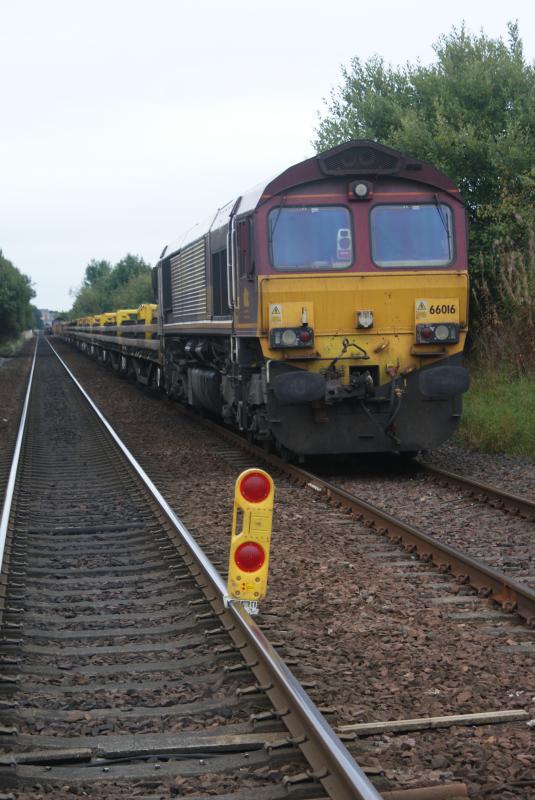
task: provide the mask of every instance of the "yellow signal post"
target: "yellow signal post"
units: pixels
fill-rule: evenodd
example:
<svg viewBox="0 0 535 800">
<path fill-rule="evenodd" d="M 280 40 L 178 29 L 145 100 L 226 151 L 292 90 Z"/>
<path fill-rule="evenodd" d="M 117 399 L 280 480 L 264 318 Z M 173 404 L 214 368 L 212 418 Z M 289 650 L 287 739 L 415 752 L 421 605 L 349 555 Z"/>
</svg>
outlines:
<svg viewBox="0 0 535 800">
<path fill-rule="evenodd" d="M 236 482 L 233 511 L 232 532 L 227 585 L 228 599 L 243 602 L 250 613 L 257 613 L 257 603 L 266 595 L 267 589 L 274 494 L 274 485 L 271 476 L 261 469 L 248 469 L 241 473 Z M 241 530 L 237 530 L 241 520 Z"/>
</svg>

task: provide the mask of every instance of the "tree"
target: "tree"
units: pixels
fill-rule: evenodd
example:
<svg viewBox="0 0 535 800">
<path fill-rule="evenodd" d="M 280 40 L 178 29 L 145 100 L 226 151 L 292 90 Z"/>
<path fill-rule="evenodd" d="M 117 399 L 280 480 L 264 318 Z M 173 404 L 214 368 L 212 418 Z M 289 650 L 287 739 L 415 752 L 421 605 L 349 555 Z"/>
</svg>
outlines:
<svg viewBox="0 0 535 800">
<path fill-rule="evenodd" d="M 94 286 L 95 284 L 104 280 L 111 274 L 112 268 L 110 262 L 103 260 L 97 260 L 93 259 L 87 266 L 85 271 L 85 275 L 83 283 L 84 286 Z"/>
<path fill-rule="evenodd" d="M 103 283 L 98 282 L 92 286 L 81 286 L 77 293 L 70 290 L 75 297 L 72 309 L 69 316 L 76 318 L 95 314 L 112 310 L 112 300 L 107 286 Z"/>
<path fill-rule="evenodd" d="M 30 301 L 35 295 L 29 277 L 21 273 L 9 260 L 5 258 L 0 249 L 0 336 L 9 337 L 15 336 L 22 331 L 31 327 L 33 316 Z"/>
<path fill-rule="evenodd" d="M 133 255 L 129 253 L 114 266 L 111 274 L 110 281 L 112 290 L 125 285 L 133 278 L 140 274 L 150 274 L 150 265 L 145 262 L 142 257 Z"/>
<path fill-rule="evenodd" d="M 40 330 L 44 328 L 43 320 L 41 314 L 39 310 L 33 303 L 30 307 L 31 311 L 31 325 L 32 329 L 36 330 Z"/>
<path fill-rule="evenodd" d="M 535 67 L 525 61 L 517 23 L 508 23 L 508 43 L 479 34 L 472 35 L 462 26 L 439 38 L 434 47 L 436 62 L 428 66 L 408 64 L 398 69 L 387 66 L 378 55 L 364 63 L 354 57 L 348 70 L 344 68 L 342 84 L 332 95 L 318 128 L 315 144 L 319 151 L 351 138 L 370 138 L 399 149 L 409 155 L 430 161 L 450 176 L 462 190 L 471 222 L 471 266 L 476 273 L 483 262 L 491 266 L 496 263 L 495 253 L 502 248 L 527 251 L 530 228 L 535 218 Z"/>
<path fill-rule="evenodd" d="M 151 302 L 153 293 L 150 270 L 148 273 L 144 272 L 133 276 L 125 285 L 120 287 L 114 294 L 115 308 L 136 308 L 142 303 Z"/>
<path fill-rule="evenodd" d="M 75 298 L 70 315 L 73 319 L 127 307 L 136 307 L 143 302 L 150 302 L 152 297 L 151 276 L 151 267 L 139 256 L 128 254 L 113 266 L 106 260 L 92 260 L 86 267 L 82 284 L 78 290 L 72 293 Z"/>
</svg>

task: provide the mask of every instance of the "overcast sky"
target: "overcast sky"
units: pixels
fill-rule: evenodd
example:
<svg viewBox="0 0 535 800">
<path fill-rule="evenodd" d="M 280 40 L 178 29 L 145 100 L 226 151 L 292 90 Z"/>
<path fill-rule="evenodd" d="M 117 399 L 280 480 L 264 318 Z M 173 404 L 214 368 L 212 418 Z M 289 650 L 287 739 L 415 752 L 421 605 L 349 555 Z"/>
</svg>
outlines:
<svg viewBox="0 0 535 800">
<path fill-rule="evenodd" d="M 433 60 L 432 42 L 464 20 L 471 31 L 506 37 L 506 21 L 518 19 L 527 59 L 535 59 L 535 13 L 529 0 L 513 0 L 495 5 L 487 0 L 437 2 L 338 0 L 194 0 L 0 0 L 0 246 L 5 256 L 34 281 L 39 308 L 68 309 L 73 303 L 68 291 L 79 286 L 87 263 L 93 258 L 117 261 L 128 252 L 141 255 L 153 265 L 163 245 L 256 183 L 313 154 L 311 142 L 323 100 L 341 80 L 341 68 L 355 55 L 365 59 L 377 52 L 393 65 L 419 59 L 425 64 Z"/>
</svg>

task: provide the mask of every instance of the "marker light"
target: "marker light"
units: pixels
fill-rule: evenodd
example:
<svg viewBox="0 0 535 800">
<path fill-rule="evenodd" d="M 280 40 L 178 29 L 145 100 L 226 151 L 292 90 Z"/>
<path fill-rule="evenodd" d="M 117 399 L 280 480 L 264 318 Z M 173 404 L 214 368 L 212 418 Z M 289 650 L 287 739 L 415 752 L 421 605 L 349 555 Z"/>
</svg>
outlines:
<svg viewBox="0 0 535 800">
<path fill-rule="evenodd" d="M 269 346 L 274 349 L 285 348 L 297 348 L 312 347 L 314 343 L 314 332 L 312 327 L 304 322 L 301 327 L 283 328 L 274 328 L 270 329 L 269 338 Z"/>
<path fill-rule="evenodd" d="M 416 343 L 430 343 L 451 344 L 459 342 L 459 325 L 456 323 L 435 323 L 431 324 L 416 324 Z"/>
<path fill-rule="evenodd" d="M 450 331 L 448 326 L 443 324 L 438 324 L 435 328 L 435 338 L 439 341 L 444 341 L 450 337 Z"/>
<path fill-rule="evenodd" d="M 291 329 L 287 329 L 283 331 L 281 337 L 281 341 L 283 345 L 288 346 L 294 346 L 297 341 L 297 335 L 295 331 Z"/>
<path fill-rule="evenodd" d="M 242 480 L 239 486 L 239 490 L 243 498 L 249 502 L 254 503 L 259 503 L 263 501 L 269 496 L 270 490 L 270 484 L 268 480 L 262 473 L 256 472 L 249 472 Z"/>
<path fill-rule="evenodd" d="M 238 546 L 234 554 L 234 561 L 238 568 L 244 572 L 250 573 L 256 571 L 261 568 L 264 563 L 266 555 L 262 546 L 256 542 L 248 541 Z"/>
</svg>

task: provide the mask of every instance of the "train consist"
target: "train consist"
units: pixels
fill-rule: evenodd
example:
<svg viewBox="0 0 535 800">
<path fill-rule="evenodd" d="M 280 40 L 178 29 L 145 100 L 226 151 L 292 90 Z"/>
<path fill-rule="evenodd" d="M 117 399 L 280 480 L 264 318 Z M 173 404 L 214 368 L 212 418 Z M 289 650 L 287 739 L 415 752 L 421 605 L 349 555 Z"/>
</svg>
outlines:
<svg viewBox="0 0 535 800">
<path fill-rule="evenodd" d="M 193 407 L 205 409 L 259 441 L 275 445 L 282 453 L 307 454 L 383 452 L 414 452 L 433 448 L 451 436 L 460 420 L 462 397 L 470 382 L 462 361 L 468 314 L 467 239 L 465 210 L 456 186 L 431 165 L 369 141 L 351 141 L 297 164 L 219 209 L 208 223 L 184 239 L 165 247 L 152 274 L 156 303 L 56 325 L 54 332 L 115 368 Z"/>
</svg>

